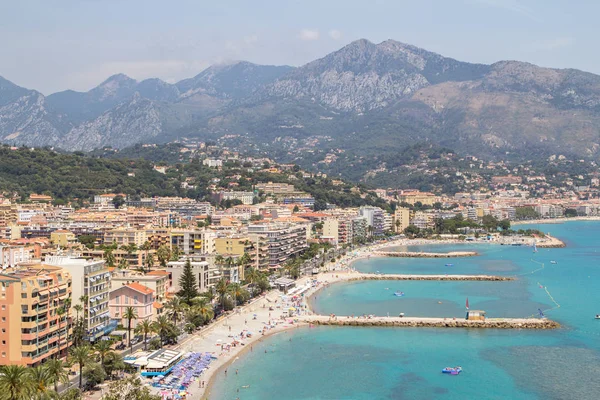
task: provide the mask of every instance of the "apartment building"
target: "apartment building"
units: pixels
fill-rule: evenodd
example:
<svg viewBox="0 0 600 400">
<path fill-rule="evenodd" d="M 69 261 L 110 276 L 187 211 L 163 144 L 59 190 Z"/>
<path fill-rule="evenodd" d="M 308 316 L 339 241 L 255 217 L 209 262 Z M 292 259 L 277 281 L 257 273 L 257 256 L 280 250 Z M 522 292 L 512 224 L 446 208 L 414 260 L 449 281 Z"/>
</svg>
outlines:
<svg viewBox="0 0 600 400">
<path fill-rule="evenodd" d="M 120 228 L 111 230 L 105 232 L 104 237 L 104 244 L 110 244 L 115 243 L 119 246 L 126 246 L 134 244 L 140 248 L 147 240 L 147 236 L 146 231 L 142 230 L 133 229 L 127 228 Z"/>
<path fill-rule="evenodd" d="M 413 205 L 418 202 L 424 205 L 428 205 L 432 206 L 438 199 L 433 193 L 416 191 L 403 191 L 398 197 L 399 202 L 404 202 Z"/>
<path fill-rule="evenodd" d="M 14 365 L 35 366 L 53 357 L 65 357 L 72 334 L 72 328 L 69 324 L 67 313 L 60 315 L 59 310 L 65 306 L 65 302 L 72 297 L 72 282 L 70 274 L 63 268 L 37 265 L 32 265 L 23 267 L 5 269 L 0 275 L 0 365 Z"/>
<path fill-rule="evenodd" d="M 170 238 L 171 248 L 177 247 L 181 253 L 186 255 L 193 254 L 213 254 L 215 251 L 215 241 L 216 235 L 214 232 L 206 230 L 190 229 L 173 229 L 170 234 Z"/>
<path fill-rule="evenodd" d="M 19 246 L 15 246 L 7 245 L 9 246 L 0 245 L 0 266 L 5 267 L 13 267 L 21 263 L 24 263 L 32 259 L 34 250 L 32 247 Z"/>
<path fill-rule="evenodd" d="M 177 293 L 181 288 L 179 284 L 187 259 L 190 259 L 193 274 L 196 278 L 198 286 L 200 292 L 204 292 L 215 285 L 222 276 L 220 269 L 214 262 L 214 257 L 200 256 L 190 256 L 177 261 L 168 262 L 166 271 L 171 278 L 171 284 L 170 291 Z"/>
<path fill-rule="evenodd" d="M 394 219 L 393 228 L 395 232 L 399 233 L 403 232 L 405 228 L 409 226 L 410 222 L 410 209 L 402 207 L 397 207 L 394 213 Z"/>
<path fill-rule="evenodd" d="M 377 207 L 361 207 L 359 210 L 359 215 L 366 218 L 368 227 L 371 227 L 371 235 L 378 236 L 382 235 L 384 231 L 385 223 L 384 211 Z"/>
<path fill-rule="evenodd" d="M 308 247 L 307 240 L 307 226 L 295 224 L 282 224 L 274 223 L 272 224 L 257 224 L 248 226 L 248 233 L 263 236 L 268 244 L 268 262 L 269 268 L 277 268 L 283 265 L 288 259 L 301 253 Z"/>
<path fill-rule="evenodd" d="M 53 245 L 65 248 L 77 242 L 77 238 L 74 233 L 68 230 L 61 229 L 51 232 L 50 236 L 50 240 Z"/>
<path fill-rule="evenodd" d="M 214 195 L 215 199 L 219 202 L 225 200 L 237 200 L 241 201 L 245 205 L 249 205 L 253 204 L 254 194 L 253 192 L 233 191 L 221 191 Z"/>
<path fill-rule="evenodd" d="M 110 322 L 109 307 L 109 294 L 111 286 L 111 275 L 108 268 L 103 260 L 97 261 L 91 261 L 77 257 L 58 255 L 46 257 L 44 264 L 63 268 L 70 273 L 73 282 L 72 293 L 73 300 L 71 307 L 71 314 L 73 314 L 73 307 L 77 304 L 82 304 L 84 311 L 84 326 L 86 330 L 86 340 L 94 342 L 104 335 L 109 333 L 115 329 L 117 325 Z"/>
<path fill-rule="evenodd" d="M 327 218 L 323 223 L 323 228 L 322 235 L 323 239 L 330 240 L 336 244 L 347 244 L 352 243 L 353 238 L 352 223 L 352 219 L 348 218 Z"/>
</svg>

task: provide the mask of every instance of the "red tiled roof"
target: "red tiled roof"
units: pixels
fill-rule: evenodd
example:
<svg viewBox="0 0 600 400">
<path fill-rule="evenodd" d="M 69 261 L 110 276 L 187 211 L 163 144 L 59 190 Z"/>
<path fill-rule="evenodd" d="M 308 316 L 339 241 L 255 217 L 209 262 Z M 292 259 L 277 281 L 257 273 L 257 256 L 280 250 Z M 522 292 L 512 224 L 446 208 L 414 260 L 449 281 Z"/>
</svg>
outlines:
<svg viewBox="0 0 600 400">
<path fill-rule="evenodd" d="M 124 285 L 125 286 L 142 293 L 145 294 L 150 294 L 154 292 L 155 291 L 151 289 L 146 286 L 140 284 L 136 282 L 135 282 Z"/>
</svg>

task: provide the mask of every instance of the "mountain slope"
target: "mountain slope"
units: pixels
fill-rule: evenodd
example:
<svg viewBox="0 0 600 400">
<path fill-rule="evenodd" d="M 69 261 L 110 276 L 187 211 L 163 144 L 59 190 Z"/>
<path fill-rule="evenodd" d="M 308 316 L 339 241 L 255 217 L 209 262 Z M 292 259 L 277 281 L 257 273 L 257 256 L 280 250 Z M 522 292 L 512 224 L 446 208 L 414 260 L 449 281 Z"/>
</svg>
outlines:
<svg viewBox="0 0 600 400">
<path fill-rule="evenodd" d="M 266 91 L 267 96 L 291 98 L 308 98 L 326 106 L 342 111 L 353 111 L 360 112 L 388 106 L 397 100 L 411 96 L 416 90 L 434 83 L 450 80 L 462 80 L 477 79 L 489 70 L 488 66 L 464 63 L 395 41 L 389 40 L 376 45 L 366 40 L 358 40 L 337 51 L 297 69 L 268 87 Z"/>
</svg>

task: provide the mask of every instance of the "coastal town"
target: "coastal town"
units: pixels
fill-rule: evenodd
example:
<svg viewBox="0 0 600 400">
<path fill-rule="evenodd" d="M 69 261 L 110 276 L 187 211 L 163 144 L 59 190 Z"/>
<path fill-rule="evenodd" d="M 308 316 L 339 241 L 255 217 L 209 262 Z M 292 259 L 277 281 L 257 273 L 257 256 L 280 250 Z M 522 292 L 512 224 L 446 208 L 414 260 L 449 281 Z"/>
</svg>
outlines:
<svg viewBox="0 0 600 400">
<path fill-rule="evenodd" d="M 65 384 L 61 391 L 77 386 L 94 396 L 105 380 L 118 371 L 145 371 L 145 378 L 168 374 L 184 357 L 183 349 L 206 352 L 193 357 L 204 358 L 207 367 L 193 376 L 203 394 L 213 348 L 188 345 L 193 342 L 205 345 L 204 334 L 220 330 L 228 321 L 244 319 L 244 324 L 235 326 L 248 341 L 250 329 L 266 334 L 264 329 L 248 328 L 249 310 L 270 326 L 275 319 L 257 312 L 257 303 L 273 310 L 268 294 L 285 293 L 322 277 L 325 271 L 342 266 L 347 273 L 350 261 L 359 254 L 386 257 L 477 257 L 475 252 L 430 253 L 384 250 L 394 244 L 481 242 L 546 247 L 563 247 L 561 241 L 539 230 L 518 230 L 518 223 L 596 217 L 600 200 L 568 193 L 561 197 L 529 197 L 521 178 L 513 175 L 495 176 L 490 190 L 446 195 L 412 189 L 366 189 L 302 170 L 293 164 L 278 164 L 269 159 L 244 157 L 223 150 L 211 158 L 208 153 L 200 153 L 201 170 L 218 173 L 226 179 L 212 178 L 204 199 L 173 196 L 142 197 L 104 190 L 86 199 L 58 200 L 51 192 L 22 194 L 5 192 L 0 199 L 0 242 L 3 319 L 1 365 L 43 368 L 53 359 L 64 360 L 63 368 L 74 375 L 56 375 L 53 382 Z M 317 178 L 377 204 L 354 207 L 326 202 L 293 184 L 301 180 Z M 444 280 L 506 280 L 511 278 L 488 276 L 354 276 L 351 280 L 371 279 Z M 245 177 L 227 175 L 242 168 L 253 172 L 250 189 L 238 190 Z M 409 318 L 389 323 L 398 326 L 417 324 L 437 324 L 436 320 L 413 321 Z M 154 173 L 168 175 L 179 167 L 172 165 L 153 165 Z M 307 317 L 295 324 L 333 324 L 319 316 Z M 198 183 L 189 177 L 180 184 L 185 190 L 196 190 Z M 181 382 L 164 385 L 159 379 L 151 387 L 182 387 Z M 98 366 L 92 363 L 95 354 L 110 356 Z M 169 399 L 175 392 L 163 389 L 162 396 Z M 542 325 L 523 321 L 535 328 Z"/>
</svg>

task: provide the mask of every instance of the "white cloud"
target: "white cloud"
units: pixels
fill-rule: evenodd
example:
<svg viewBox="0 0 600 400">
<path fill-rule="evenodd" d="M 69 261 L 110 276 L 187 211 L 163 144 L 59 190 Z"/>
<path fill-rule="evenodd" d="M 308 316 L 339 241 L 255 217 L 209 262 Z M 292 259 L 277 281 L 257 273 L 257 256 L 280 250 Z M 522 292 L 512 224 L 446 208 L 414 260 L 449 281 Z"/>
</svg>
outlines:
<svg viewBox="0 0 600 400">
<path fill-rule="evenodd" d="M 333 40 L 338 40 L 342 38 L 342 32 L 338 30 L 334 29 L 333 29 L 329 31 L 329 34 L 330 38 L 335 39 Z"/>
<path fill-rule="evenodd" d="M 309 41 L 318 40 L 320 36 L 319 31 L 315 29 L 316 30 L 306 29 L 302 29 L 297 37 L 302 40 Z"/>
</svg>

